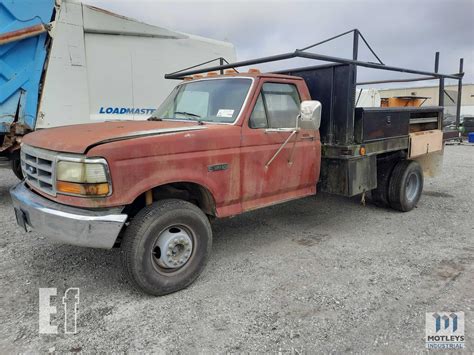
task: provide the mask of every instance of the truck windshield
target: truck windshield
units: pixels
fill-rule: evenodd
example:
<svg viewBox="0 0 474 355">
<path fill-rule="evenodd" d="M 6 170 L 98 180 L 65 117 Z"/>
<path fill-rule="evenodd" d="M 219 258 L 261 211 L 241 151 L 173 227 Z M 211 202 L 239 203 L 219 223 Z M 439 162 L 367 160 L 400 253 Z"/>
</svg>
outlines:
<svg viewBox="0 0 474 355">
<path fill-rule="evenodd" d="M 191 120 L 224 123 L 233 123 L 239 115 L 253 80 L 247 78 L 226 78 L 224 79 L 213 79 L 190 82 L 177 86 L 168 97 L 152 115 L 153 118 L 185 120 Z"/>
</svg>

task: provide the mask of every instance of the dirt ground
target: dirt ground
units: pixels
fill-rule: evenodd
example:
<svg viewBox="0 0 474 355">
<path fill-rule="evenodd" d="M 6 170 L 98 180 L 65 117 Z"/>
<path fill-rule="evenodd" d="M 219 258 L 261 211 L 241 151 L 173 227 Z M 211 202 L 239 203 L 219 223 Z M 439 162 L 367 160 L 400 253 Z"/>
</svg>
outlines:
<svg viewBox="0 0 474 355">
<path fill-rule="evenodd" d="M 466 319 L 466 349 L 474 352 L 474 228 L 474 146 L 446 146 L 443 176 L 426 181 L 423 195 L 417 209 L 407 214 L 371 206 L 361 206 L 358 199 L 349 199 L 323 194 L 215 222 L 213 253 L 206 269 L 198 280 L 186 290 L 168 296 L 155 298 L 135 292 L 122 274 L 118 250 L 98 250 L 51 244 L 42 236 L 34 232 L 26 234 L 16 226 L 8 190 L 17 181 L 9 170 L 0 170 L 0 307 L 0 353 L 37 351 L 80 352 L 114 351 L 184 353 L 265 352 L 282 353 L 347 352 L 395 353 L 420 352 L 424 349 L 425 313 L 437 311 L 464 311 Z M 52 323 L 63 324 L 61 296 L 70 287 L 80 287 L 80 300 L 76 335 L 65 334 L 60 325 L 58 335 L 39 335 L 38 330 L 38 288 L 57 287 L 58 295 L 54 303 L 59 312 Z"/>
</svg>

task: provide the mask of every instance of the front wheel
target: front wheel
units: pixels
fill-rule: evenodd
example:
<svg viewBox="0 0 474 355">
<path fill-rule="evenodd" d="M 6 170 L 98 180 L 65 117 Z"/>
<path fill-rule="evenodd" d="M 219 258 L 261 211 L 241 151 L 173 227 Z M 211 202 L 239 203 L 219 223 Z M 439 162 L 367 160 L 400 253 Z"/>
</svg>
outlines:
<svg viewBox="0 0 474 355">
<path fill-rule="evenodd" d="M 212 243 L 212 231 L 208 218 L 197 206 L 182 200 L 169 199 L 156 202 L 140 211 L 134 218 L 124 235 L 121 246 L 122 262 L 126 273 L 137 288 L 151 295 L 165 295 L 186 288 L 197 278 L 203 269 L 210 254 Z"/>
<path fill-rule="evenodd" d="M 417 204 L 421 196 L 423 188 L 423 173 L 421 167 L 418 162 L 410 160 L 401 160 L 395 165 L 390 178 L 388 194 L 390 206 L 394 209 L 404 212 L 412 210 Z"/>
<path fill-rule="evenodd" d="M 15 175 L 19 180 L 23 180 L 24 177 L 22 171 L 21 165 L 20 150 L 16 150 L 18 151 L 13 152 L 11 156 L 11 164 L 12 170 Z"/>
</svg>

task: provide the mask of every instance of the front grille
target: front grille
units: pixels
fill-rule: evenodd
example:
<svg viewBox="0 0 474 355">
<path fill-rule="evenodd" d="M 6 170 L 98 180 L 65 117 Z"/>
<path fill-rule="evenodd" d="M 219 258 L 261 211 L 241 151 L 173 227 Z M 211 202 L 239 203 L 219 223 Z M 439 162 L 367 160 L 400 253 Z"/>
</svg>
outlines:
<svg viewBox="0 0 474 355">
<path fill-rule="evenodd" d="M 54 196 L 56 195 L 55 182 L 56 160 L 57 154 L 54 152 L 29 146 L 23 144 L 21 150 L 21 163 L 23 174 L 28 184 L 47 194 Z"/>
</svg>

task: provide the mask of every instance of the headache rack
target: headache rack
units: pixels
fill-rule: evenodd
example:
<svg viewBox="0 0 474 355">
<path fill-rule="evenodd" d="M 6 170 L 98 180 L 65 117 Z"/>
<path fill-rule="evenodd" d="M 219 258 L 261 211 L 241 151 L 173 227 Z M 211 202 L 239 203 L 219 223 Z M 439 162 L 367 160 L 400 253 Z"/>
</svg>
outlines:
<svg viewBox="0 0 474 355">
<path fill-rule="evenodd" d="M 303 58 L 329 62 L 330 64 L 319 65 L 274 71 L 273 73 L 296 76 L 304 79 L 310 92 L 312 99 L 320 101 L 322 106 L 320 133 L 322 148 L 321 189 L 328 192 L 351 196 L 373 189 L 377 186 L 377 158 L 384 154 L 405 152 L 409 155 L 410 141 L 410 134 L 428 132 L 436 129 L 438 134 L 443 128 L 443 120 L 445 85 L 446 78 L 458 81 L 458 99 L 456 105 L 456 130 L 459 126 L 460 120 L 463 68 L 463 58 L 459 62 L 459 72 L 452 74 L 443 74 L 439 72 L 439 52 L 435 53 L 434 72 L 390 66 L 383 63 L 357 28 L 292 52 L 232 63 L 227 63 L 224 58 L 219 58 L 165 75 L 166 79 L 183 79 L 192 75 L 218 71 L 223 75 L 225 70 L 297 58 Z M 356 107 L 356 85 L 366 85 L 399 82 L 413 82 L 425 80 L 439 80 L 439 99 L 438 106 L 410 107 Z M 308 52 L 310 49 L 351 33 L 353 37 L 352 58 L 350 59 Z M 359 67 L 417 75 L 413 78 L 408 78 L 357 82 L 357 71 Z M 361 39 L 377 60 L 377 63 L 358 60 L 359 45 Z M 199 66 L 210 63 L 219 59 L 220 65 L 199 68 Z M 339 179 L 330 179 L 329 176 L 339 176 Z M 365 154 L 360 154 L 362 146 Z"/>
<path fill-rule="evenodd" d="M 313 99 L 320 101 L 323 106 L 323 125 L 342 130 L 338 138 L 336 133 L 328 130 L 327 142 L 349 143 L 353 134 L 354 120 L 356 115 L 355 110 L 356 86 L 361 85 L 402 82 L 412 82 L 430 80 L 439 80 L 439 99 L 438 106 L 444 107 L 445 79 L 453 79 L 458 81 L 458 99 L 456 105 L 456 124 L 457 128 L 460 122 L 461 98 L 463 71 L 463 58 L 459 59 L 459 73 L 449 74 L 439 73 L 439 52 L 435 53 L 434 72 L 391 66 L 383 63 L 358 29 L 354 29 L 292 52 L 231 63 L 227 62 L 224 58 L 218 58 L 184 69 L 165 75 L 165 79 L 183 79 L 188 76 L 214 71 L 218 71 L 223 74 L 224 70 L 297 58 L 303 58 L 329 62 L 334 64 L 310 66 L 276 71 L 275 73 L 299 76 L 305 79 Z M 350 59 L 309 52 L 307 50 L 349 34 L 353 34 L 352 58 Z M 394 79 L 357 82 L 357 67 L 362 67 L 381 70 L 418 75 L 418 77 L 406 79 Z M 359 40 L 362 40 L 378 62 L 369 62 L 358 60 Z M 219 65 L 206 67 L 198 67 L 219 60 Z M 322 137 L 327 135 L 322 133 Z"/>
</svg>

